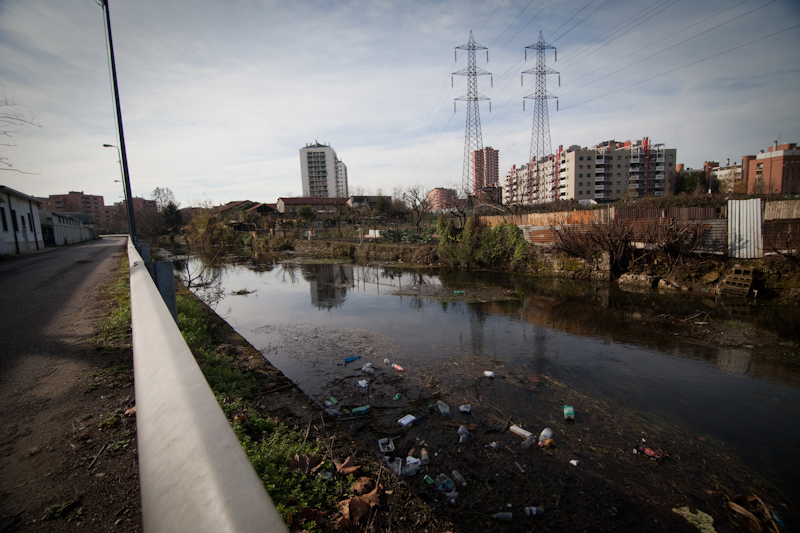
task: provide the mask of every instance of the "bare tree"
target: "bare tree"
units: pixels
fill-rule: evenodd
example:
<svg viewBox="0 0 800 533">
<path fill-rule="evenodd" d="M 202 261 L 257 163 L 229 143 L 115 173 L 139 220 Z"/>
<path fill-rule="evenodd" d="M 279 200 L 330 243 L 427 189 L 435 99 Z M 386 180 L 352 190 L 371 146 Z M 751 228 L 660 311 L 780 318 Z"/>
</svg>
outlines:
<svg viewBox="0 0 800 533">
<path fill-rule="evenodd" d="M 423 219 L 430 213 L 431 209 L 429 200 L 426 192 L 421 184 L 417 184 L 407 187 L 403 195 L 405 206 L 414 225 L 419 230 Z"/>
<path fill-rule="evenodd" d="M 0 85 L 0 136 L 3 140 L 11 138 L 13 134 L 18 133 L 20 128 L 24 126 L 39 126 L 30 119 L 10 109 L 17 105 L 13 100 L 9 100 L 6 94 L 4 86 Z M 17 172 L 25 174 L 29 173 L 14 168 L 9 158 L 0 151 L 0 170 Z M 12 147 L 16 145 L 5 142 L 0 142 L 0 147 Z"/>
</svg>

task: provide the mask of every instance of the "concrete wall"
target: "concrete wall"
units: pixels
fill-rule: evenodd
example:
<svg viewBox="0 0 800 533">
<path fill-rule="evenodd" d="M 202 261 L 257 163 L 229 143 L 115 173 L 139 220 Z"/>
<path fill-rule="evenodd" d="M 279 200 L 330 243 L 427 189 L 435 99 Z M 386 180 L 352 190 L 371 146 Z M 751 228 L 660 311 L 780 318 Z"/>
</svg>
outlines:
<svg viewBox="0 0 800 533">
<path fill-rule="evenodd" d="M 17 193 L 4 187 L 0 194 L 0 213 L 3 219 L 0 223 L 0 255 L 9 255 L 29 253 L 44 248 L 44 244 L 39 215 L 38 202 L 24 194 Z"/>
</svg>

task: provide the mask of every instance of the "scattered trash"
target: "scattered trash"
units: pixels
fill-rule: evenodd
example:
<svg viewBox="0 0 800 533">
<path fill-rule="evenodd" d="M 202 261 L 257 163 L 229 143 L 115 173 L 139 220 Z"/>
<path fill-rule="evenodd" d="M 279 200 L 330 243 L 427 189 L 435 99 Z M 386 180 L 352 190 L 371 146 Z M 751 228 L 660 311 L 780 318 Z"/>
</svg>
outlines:
<svg viewBox="0 0 800 533">
<path fill-rule="evenodd" d="M 326 408 L 332 408 L 336 405 L 328 400 L 325 400 L 323 403 Z"/>
<path fill-rule="evenodd" d="M 510 425 L 509 431 L 523 438 L 523 439 L 527 439 L 528 437 L 532 436 L 532 433 L 528 431 L 523 429 L 516 425 L 512 425 L 511 427 Z"/>
<path fill-rule="evenodd" d="M 499 450 L 500 446 L 496 441 L 494 441 L 489 444 L 489 445 L 492 449 L 496 451 Z"/>
<path fill-rule="evenodd" d="M 376 370 L 372 367 L 372 363 L 368 363 L 363 366 L 362 365 L 361 371 L 365 373 L 374 374 Z"/>
<path fill-rule="evenodd" d="M 684 517 L 688 522 L 696 527 L 700 531 L 704 533 L 717 533 L 713 526 L 713 518 L 709 515 L 699 510 L 695 513 L 691 512 L 689 507 L 673 508 L 672 511 Z"/>
<path fill-rule="evenodd" d="M 420 455 L 420 461 L 422 465 L 426 465 L 429 464 L 429 456 L 428 452 L 426 448 L 422 448 Z"/>
<path fill-rule="evenodd" d="M 403 471 L 403 476 L 408 477 L 412 476 L 419 472 L 420 468 L 420 460 L 409 455 L 406 459 L 406 463 L 405 467 Z"/>
<path fill-rule="evenodd" d="M 357 382 L 360 387 L 365 388 L 366 388 L 368 384 L 368 380 L 360 380 Z"/>
<path fill-rule="evenodd" d="M 572 459 L 574 460 L 570 460 L 570 464 L 574 465 L 572 466 L 577 466 L 579 462 L 580 461 L 576 460 Z"/>
<path fill-rule="evenodd" d="M 342 413 L 336 409 L 328 408 L 329 409 L 325 409 L 326 413 L 330 416 L 341 416 Z"/>
<path fill-rule="evenodd" d="M 471 405 L 469 404 L 464 404 L 466 405 L 461 405 L 459 408 L 460 412 L 465 413 L 470 413 L 471 411 Z"/>
<path fill-rule="evenodd" d="M 405 370 L 403 367 L 396 363 L 394 363 L 390 366 L 394 369 L 401 372 L 404 372 Z"/>
<path fill-rule="evenodd" d="M 393 452 L 395 449 L 394 443 L 393 443 L 392 439 L 387 438 L 383 438 L 378 441 L 380 451 L 385 454 Z"/>
<path fill-rule="evenodd" d="M 352 410 L 352 414 L 356 416 L 359 416 L 367 414 L 370 410 L 371 406 L 369 405 L 363 405 L 365 406 L 358 407 Z"/>
<path fill-rule="evenodd" d="M 434 484 L 434 480 L 428 475 L 426 475 L 423 479 L 423 481 L 427 484 L 432 485 Z"/>
<path fill-rule="evenodd" d="M 401 393 L 397 393 L 393 398 L 394 401 L 396 401 L 400 399 L 401 397 Z"/>
<path fill-rule="evenodd" d="M 463 425 L 458 428 L 459 443 L 462 444 L 466 442 L 468 438 L 472 436 L 468 429 L 464 426 Z"/>
<path fill-rule="evenodd" d="M 392 463 L 390 463 L 391 468 L 396 475 L 400 476 L 402 472 L 402 459 L 398 457 L 397 456 Z"/>
<path fill-rule="evenodd" d="M 355 435 L 359 433 L 365 426 L 365 424 L 359 422 L 353 424 L 349 426 L 348 431 L 349 435 Z"/>
<path fill-rule="evenodd" d="M 495 377 L 495 373 L 492 371 L 484 371 L 483 373 L 485 377 L 493 378 Z"/>
<path fill-rule="evenodd" d="M 545 428 L 540 434 L 538 440 L 538 445 L 544 448 L 548 440 L 552 440 L 553 432 L 551 428 Z M 554 441 L 553 444 L 554 446 Z"/>
<path fill-rule="evenodd" d="M 661 462 L 663 459 L 663 455 L 659 454 L 653 450 L 647 447 L 636 445 L 634 445 L 633 450 L 633 454 L 641 454 L 646 456 L 652 460 L 656 462 Z"/>
<path fill-rule="evenodd" d="M 398 424 L 399 424 L 404 427 L 406 427 L 410 424 L 417 418 L 410 414 L 408 414 L 398 420 Z"/>
<path fill-rule="evenodd" d="M 331 479 L 334 475 L 329 471 L 320 471 L 318 475 L 321 479 L 327 480 Z"/>
<path fill-rule="evenodd" d="M 525 507 L 524 510 L 527 516 L 531 516 L 544 513 L 544 510 L 542 506 L 532 506 L 528 507 Z"/>
<path fill-rule="evenodd" d="M 464 295 L 465 293 L 465 291 L 463 290 L 455 290 L 454 293 L 454 295 Z"/>
<path fill-rule="evenodd" d="M 348 364 L 355 361 L 362 358 L 361 357 L 360 355 L 356 355 L 358 356 L 353 356 L 345 358 L 345 364 Z"/>
<path fill-rule="evenodd" d="M 513 517 L 511 512 L 502 512 L 494 515 L 493 516 L 495 519 L 503 521 L 512 521 Z"/>
<path fill-rule="evenodd" d="M 335 397 L 332 396 L 328 398 L 328 401 L 334 405 L 338 405 L 339 402 L 338 401 Z"/>
<path fill-rule="evenodd" d="M 390 360 L 387 358 L 385 358 L 384 361 L 384 363 L 388 365 L 389 363 L 390 365 Z"/>
<path fill-rule="evenodd" d="M 458 493 L 452 481 L 449 477 L 444 474 L 439 474 L 435 480 L 435 484 L 438 490 L 443 493 L 446 499 L 447 498 L 454 506 Z"/>
<path fill-rule="evenodd" d="M 437 401 L 437 406 L 442 416 L 449 416 L 450 412 L 450 409 L 448 405 L 444 402 L 440 400 Z"/>
<path fill-rule="evenodd" d="M 525 472 L 525 471 L 521 465 L 517 462 L 514 463 L 523 475 Z"/>
<path fill-rule="evenodd" d="M 531 445 L 532 445 L 536 442 L 536 438 L 533 434 L 523 441 L 521 445 L 522 449 L 529 449 Z"/>
<path fill-rule="evenodd" d="M 565 420 L 574 420 L 574 408 L 571 406 L 564 405 L 564 416 Z"/>
</svg>

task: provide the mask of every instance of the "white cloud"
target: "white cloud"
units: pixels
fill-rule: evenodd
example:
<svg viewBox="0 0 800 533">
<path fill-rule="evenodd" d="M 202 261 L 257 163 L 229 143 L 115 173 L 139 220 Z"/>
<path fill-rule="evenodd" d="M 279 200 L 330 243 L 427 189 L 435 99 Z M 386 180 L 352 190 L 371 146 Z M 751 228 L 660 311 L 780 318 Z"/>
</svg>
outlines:
<svg viewBox="0 0 800 533">
<path fill-rule="evenodd" d="M 306 1 L 170 2 L 111 0 L 111 16 L 133 193 L 146 196 L 155 186 L 170 187 L 185 206 L 192 199 L 275 201 L 278 196 L 300 193 L 298 149 L 314 139 L 331 144 L 348 166 L 350 185 L 385 191 L 419 182 L 432 187 L 460 182 L 463 161 L 464 105 L 453 116 L 453 98 L 466 92 L 466 79 L 457 76 L 451 88 L 450 73 L 467 65 L 463 53 L 453 62 L 454 47 L 466 42 L 472 29 L 478 42 L 490 47 L 488 65 L 482 55 L 478 65 L 494 73 L 494 87 L 482 76 L 478 90 L 492 98 L 492 114 L 482 105 L 483 144 L 500 150 L 501 171 L 528 158 L 533 104 L 522 113 L 522 97 L 535 89 L 532 75 L 519 86 L 520 71 L 534 66 L 532 54 L 523 65 L 523 48 L 537 41 L 540 28 L 558 47 L 559 63 L 548 54 L 548 65 L 562 72 L 560 89 L 555 76 L 548 79 L 548 89 L 559 97 L 560 112 L 550 107 L 552 147 L 648 137 L 678 149 L 679 160 L 696 167 L 708 159 L 737 158 L 765 147 L 780 136 L 782 142 L 800 142 L 800 111 L 796 103 L 800 74 L 785 51 L 799 48 L 800 32 L 791 30 L 692 65 L 686 65 L 800 23 L 800 8 L 790 0 L 749 0 L 738 5 L 720 0 L 686 3 L 615 1 L 596 11 L 603 3 L 593 2 L 562 28 L 553 32 L 586 4 L 554 0 L 531 22 L 541 7 L 522 0 L 471 2 Z M 115 150 L 101 148 L 103 143 L 117 144 L 105 48 L 102 10 L 92 1 L 66 3 L 51 1 L 0 4 L 0 82 L 20 105 L 15 109 L 33 116 L 41 128 L 24 128 L 4 151 L 18 167 L 36 175 L 0 174 L 3 183 L 33 195 L 49 195 L 76 189 L 106 196 L 107 204 L 119 197 L 119 166 Z M 717 29 L 711 28 L 760 6 L 766 6 Z M 627 68 L 622 68 L 662 50 L 666 50 Z M 642 18 L 668 5 L 647 21 Z"/>
</svg>

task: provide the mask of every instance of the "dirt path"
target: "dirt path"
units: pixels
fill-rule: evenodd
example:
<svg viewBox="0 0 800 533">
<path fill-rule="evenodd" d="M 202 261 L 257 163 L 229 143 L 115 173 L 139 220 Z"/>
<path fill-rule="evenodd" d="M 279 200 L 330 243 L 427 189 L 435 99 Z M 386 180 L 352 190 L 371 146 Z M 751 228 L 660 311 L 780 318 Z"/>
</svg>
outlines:
<svg viewBox="0 0 800 533">
<path fill-rule="evenodd" d="M 135 418 L 121 414 L 133 404 L 130 351 L 100 352 L 92 342 L 105 314 L 102 297 L 103 286 L 112 280 L 124 252 L 124 239 L 108 238 L 96 242 L 54 250 L 0 264 L 0 312 L 3 316 L 0 366 L 0 531 L 72 531 L 78 523 L 87 531 L 139 531 L 141 527 L 136 457 Z"/>
</svg>

